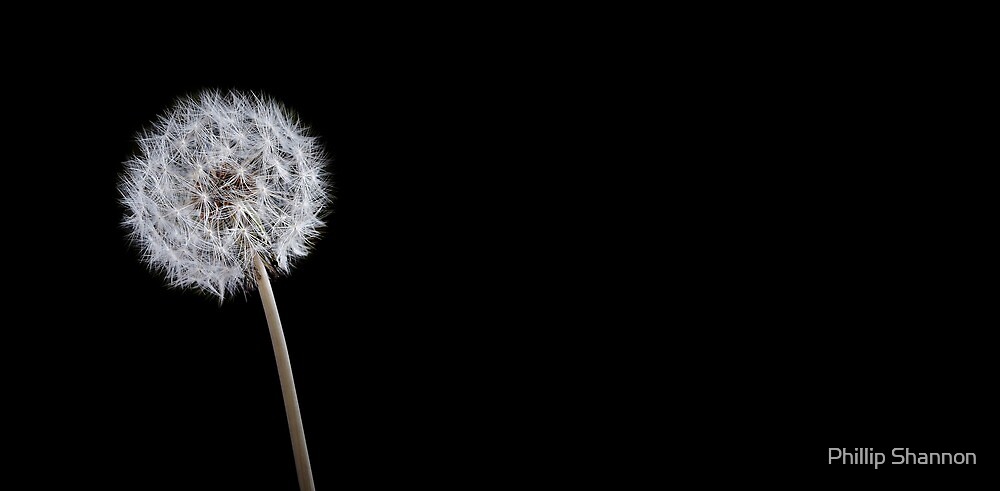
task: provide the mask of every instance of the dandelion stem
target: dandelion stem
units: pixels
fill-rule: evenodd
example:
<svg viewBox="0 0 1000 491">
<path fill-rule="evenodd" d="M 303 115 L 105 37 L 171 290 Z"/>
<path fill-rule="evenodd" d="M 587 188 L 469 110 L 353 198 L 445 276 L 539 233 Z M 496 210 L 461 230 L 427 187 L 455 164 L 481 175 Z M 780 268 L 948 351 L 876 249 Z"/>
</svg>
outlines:
<svg viewBox="0 0 1000 491">
<path fill-rule="evenodd" d="M 283 333 L 273 293 L 267 272 L 262 261 L 259 256 L 255 256 L 254 260 L 257 273 L 259 290 L 266 316 L 273 345 L 292 444 L 300 491 L 314 491 L 314 484 L 296 392 L 291 367 Z"/>
</svg>

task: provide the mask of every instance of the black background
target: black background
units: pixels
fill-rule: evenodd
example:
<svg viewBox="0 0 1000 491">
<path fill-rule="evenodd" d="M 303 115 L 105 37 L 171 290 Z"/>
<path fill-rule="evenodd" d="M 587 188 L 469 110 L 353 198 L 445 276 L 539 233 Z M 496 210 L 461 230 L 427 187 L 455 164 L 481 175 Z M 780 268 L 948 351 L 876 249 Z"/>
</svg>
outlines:
<svg viewBox="0 0 1000 491">
<path fill-rule="evenodd" d="M 18 321 L 7 323 L 9 429 L 19 464 L 36 478 L 98 483 L 105 489 L 136 489 L 138 481 L 196 488 L 295 489 L 295 476 L 278 381 L 262 310 L 255 293 L 227 302 L 164 288 L 124 240 L 115 186 L 121 163 L 134 152 L 133 136 L 178 96 L 210 87 L 262 91 L 291 106 L 324 142 L 331 156 L 336 199 L 325 236 L 289 276 L 274 279 L 318 486 L 399 483 L 559 482 L 575 478 L 619 484 L 651 469 L 661 478 L 679 470 L 751 468 L 769 482 L 799 478 L 856 485 L 940 476 L 960 480 L 991 468 L 991 323 L 990 196 L 980 115 L 975 56 L 963 60 L 934 44 L 901 46 L 896 37 L 848 46 L 835 29 L 823 42 L 798 43 L 801 33 L 759 44 L 676 35 L 666 53 L 642 53 L 644 30 L 631 30 L 623 45 L 613 45 L 604 27 L 568 32 L 560 15 L 531 28 L 523 21 L 480 32 L 480 21 L 440 29 L 408 25 L 405 12 L 393 12 L 394 25 L 337 19 L 322 41 L 273 36 L 268 43 L 197 43 L 120 49 L 134 39 L 165 41 L 130 24 L 109 43 L 62 43 L 56 51 L 14 53 L 15 85 L 8 91 L 7 116 L 19 122 L 8 143 L 5 184 L 12 217 L 4 237 Z M 979 453 L 980 468 L 830 466 L 825 462 L 829 446 Z"/>
<path fill-rule="evenodd" d="M 830 26 L 810 34 L 801 32 L 812 24 L 781 30 L 772 40 L 723 50 L 734 60 L 711 87 L 729 114 L 734 136 L 727 141 L 748 164 L 717 185 L 714 195 L 729 194 L 742 208 L 727 200 L 719 209 L 724 231 L 703 240 L 720 273 L 705 280 L 730 295 L 717 299 L 740 319 L 741 331 L 722 343 L 740 368 L 729 372 L 738 382 L 724 384 L 728 407 L 746 430 L 744 461 L 779 482 L 795 476 L 832 485 L 871 487 L 941 483 L 963 487 L 996 469 L 992 439 L 996 407 L 991 394 L 995 379 L 991 335 L 995 264 L 989 251 L 996 245 L 988 224 L 995 221 L 992 171 L 981 163 L 990 158 L 988 129 L 982 118 L 986 77 L 978 57 L 981 31 L 971 28 L 959 34 L 932 22 L 939 31 L 892 23 L 868 23 L 853 16 L 845 32 Z M 859 465 L 827 464 L 827 448 L 872 448 L 887 455 L 896 447 L 918 452 L 976 452 L 978 466 Z M 752 123 L 760 131 L 743 131 Z"/>
</svg>

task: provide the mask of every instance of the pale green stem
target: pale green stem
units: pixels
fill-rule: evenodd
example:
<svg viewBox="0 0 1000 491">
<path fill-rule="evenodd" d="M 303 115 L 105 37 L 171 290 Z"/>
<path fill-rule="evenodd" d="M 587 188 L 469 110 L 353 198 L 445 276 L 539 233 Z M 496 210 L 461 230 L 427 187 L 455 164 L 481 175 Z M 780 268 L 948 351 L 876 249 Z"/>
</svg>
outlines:
<svg viewBox="0 0 1000 491">
<path fill-rule="evenodd" d="M 269 278 L 265 266 L 258 255 L 254 259 L 257 272 L 259 290 L 268 324 L 275 355 L 290 434 L 300 490 L 305 491 L 315 491 L 309 457 L 291 367 L 279 316 Z"/>
</svg>

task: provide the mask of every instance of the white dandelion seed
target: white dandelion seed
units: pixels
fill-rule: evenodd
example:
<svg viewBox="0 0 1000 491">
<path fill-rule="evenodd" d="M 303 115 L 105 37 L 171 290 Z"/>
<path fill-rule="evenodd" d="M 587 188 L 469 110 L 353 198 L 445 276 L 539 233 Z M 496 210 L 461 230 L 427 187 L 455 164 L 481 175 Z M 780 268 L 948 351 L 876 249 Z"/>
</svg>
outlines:
<svg viewBox="0 0 1000 491">
<path fill-rule="evenodd" d="M 256 284 L 253 265 L 256 257 L 273 271 L 287 273 L 295 259 L 306 255 L 323 227 L 322 216 L 329 203 L 325 157 L 319 144 L 279 104 L 267 98 L 233 92 L 227 94 L 211 91 L 181 100 L 148 131 L 138 139 L 140 153 L 125 163 L 120 190 L 127 211 L 124 221 L 130 236 L 151 268 L 164 273 L 171 287 L 195 287 L 218 297 L 220 301 Z"/>
<path fill-rule="evenodd" d="M 257 286 L 261 295 L 275 353 L 301 490 L 315 489 L 288 354 L 267 270 L 287 273 L 295 259 L 308 254 L 323 225 L 321 218 L 330 201 L 324 154 L 317 141 L 278 103 L 265 97 L 233 92 L 206 91 L 192 98 L 183 98 L 154 124 L 153 128 L 138 138 L 140 153 L 126 162 L 119 188 L 126 211 L 123 223 L 151 269 L 163 272 L 171 286 L 196 288 L 218 297 L 220 302 L 234 293 Z"/>
</svg>

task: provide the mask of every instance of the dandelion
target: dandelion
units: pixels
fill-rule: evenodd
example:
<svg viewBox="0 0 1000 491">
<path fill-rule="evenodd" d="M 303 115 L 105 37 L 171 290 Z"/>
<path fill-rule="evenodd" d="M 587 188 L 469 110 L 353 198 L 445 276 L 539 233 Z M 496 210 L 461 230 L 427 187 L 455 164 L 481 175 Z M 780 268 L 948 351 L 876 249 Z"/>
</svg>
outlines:
<svg viewBox="0 0 1000 491">
<path fill-rule="evenodd" d="M 125 221 L 130 237 L 152 269 L 163 272 L 172 287 L 192 287 L 208 292 L 221 300 L 256 284 L 254 258 L 258 258 L 272 271 L 287 273 L 295 259 L 307 255 L 323 224 L 321 219 L 330 199 L 326 188 L 325 159 L 319 144 L 278 103 L 265 98 L 237 93 L 205 92 L 194 98 L 183 99 L 138 140 L 140 153 L 128 161 L 120 188 L 127 211 Z"/>
<path fill-rule="evenodd" d="M 259 289 L 274 345 L 301 489 L 312 489 L 313 483 L 290 365 L 268 273 L 287 274 L 295 260 L 308 254 L 323 226 L 322 217 L 330 202 L 325 154 L 319 144 L 284 107 L 269 98 L 237 92 L 208 91 L 181 100 L 138 139 L 139 153 L 126 163 L 119 187 L 126 213 L 123 222 L 130 238 L 152 270 L 162 272 L 170 286 L 200 290 L 222 300 L 255 287 Z"/>
</svg>

